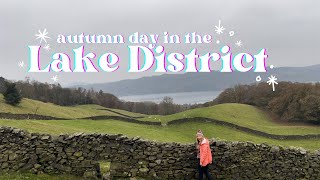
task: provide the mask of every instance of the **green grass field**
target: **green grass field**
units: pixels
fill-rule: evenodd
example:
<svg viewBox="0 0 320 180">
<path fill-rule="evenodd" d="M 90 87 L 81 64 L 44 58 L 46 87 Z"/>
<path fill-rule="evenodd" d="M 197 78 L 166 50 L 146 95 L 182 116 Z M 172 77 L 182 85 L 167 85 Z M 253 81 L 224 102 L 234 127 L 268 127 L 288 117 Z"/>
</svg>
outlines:
<svg viewBox="0 0 320 180">
<path fill-rule="evenodd" d="M 119 114 L 104 110 L 102 109 L 109 109 L 126 115 L 135 117 L 138 116 L 143 116 L 142 114 L 129 112 L 121 110 L 115 109 L 105 108 L 101 106 L 92 104 L 90 105 L 68 106 L 60 106 L 50 103 L 45 103 L 38 101 L 24 98 L 21 103 L 17 106 L 12 106 L 5 103 L 2 94 L 0 94 L 0 112 L 10 113 L 17 114 L 33 114 L 50 116 L 60 118 L 70 119 L 90 117 L 91 116 L 119 116 Z"/>
<path fill-rule="evenodd" d="M 242 104 L 238 104 L 228 103 L 209 107 L 203 108 L 194 109 L 179 113 L 171 115 L 165 116 L 149 116 L 139 120 L 154 121 L 161 121 L 163 124 L 176 119 L 195 117 L 201 117 L 210 118 L 214 119 L 228 122 L 253 129 L 265 132 L 272 134 L 287 135 L 293 135 L 316 134 L 320 134 L 320 126 L 302 125 L 296 125 L 287 123 L 276 123 L 270 118 L 268 114 L 257 108 L 253 106 Z"/>
<path fill-rule="evenodd" d="M 98 109 L 107 109 L 97 105 L 86 105 L 70 107 L 64 107 L 32 100 L 24 99 L 18 107 L 15 107 L 5 104 L 3 98 L 0 96 L 0 112 L 21 113 L 34 113 L 35 108 L 39 107 L 37 114 L 45 115 L 63 118 L 67 120 L 0 120 L 0 126 L 6 126 L 15 127 L 33 132 L 47 133 L 55 135 L 76 133 L 80 132 L 89 133 L 124 134 L 130 137 L 140 136 L 144 139 L 167 142 L 193 143 L 195 139 L 195 133 L 198 129 L 202 129 L 207 137 L 223 139 L 231 141 L 250 141 L 256 143 L 266 143 L 276 145 L 302 147 L 311 150 L 320 149 L 320 139 L 300 140 L 276 140 L 253 135 L 227 127 L 210 123 L 204 123 L 190 122 L 177 125 L 171 125 L 165 126 L 166 123 L 173 120 L 191 117 L 203 117 L 215 119 L 232 123 L 242 126 L 272 134 L 287 135 L 320 134 L 320 129 L 318 126 L 304 125 L 289 125 L 279 124 L 275 122 L 264 112 L 252 106 L 240 104 L 225 104 L 204 108 L 195 109 L 167 116 L 149 116 L 120 110 L 110 109 L 129 116 L 147 116 L 144 118 L 139 118 L 139 120 L 146 121 L 160 121 L 164 126 L 144 125 L 108 119 L 104 120 L 70 120 L 70 119 L 101 115 L 112 116 L 119 116 L 119 114 L 104 110 Z"/>
<path fill-rule="evenodd" d="M 162 142 L 169 142 L 192 143 L 195 141 L 195 133 L 198 129 L 202 129 L 206 136 L 210 138 L 216 138 L 233 141 L 250 141 L 256 143 L 267 143 L 276 145 L 302 147 L 311 150 L 320 149 L 320 140 L 274 140 L 253 135 L 230 128 L 209 123 L 202 123 L 190 122 L 178 125 L 164 126 L 160 126 L 144 125 L 113 120 L 100 120 L 96 121 L 90 120 L 67 120 L 63 121 L 59 120 L 27 120 L 23 121 L 15 120 L 0 120 L 0 125 L 5 126 L 15 127 L 33 132 L 48 133 L 53 135 L 66 134 L 70 134 L 80 132 L 89 133 L 124 134 L 130 137 L 140 136 L 144 139 Z"/>
</svg>

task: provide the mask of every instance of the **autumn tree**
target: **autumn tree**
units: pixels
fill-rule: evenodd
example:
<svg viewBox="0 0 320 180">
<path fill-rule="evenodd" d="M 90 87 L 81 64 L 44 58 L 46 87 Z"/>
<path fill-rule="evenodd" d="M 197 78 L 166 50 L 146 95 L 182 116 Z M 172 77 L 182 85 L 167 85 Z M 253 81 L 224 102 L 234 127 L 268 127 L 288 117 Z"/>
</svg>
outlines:
<svg viewBox="0 0 320 180">
<path fill-rule="evenodd" d="M 159 108 L 159 114 L 164 115 L 173 114 L 175 111 L 174 107 L 173 98 L 168 96 L 165 96 L 161 102 L 160 101 Z"/>
</svg>

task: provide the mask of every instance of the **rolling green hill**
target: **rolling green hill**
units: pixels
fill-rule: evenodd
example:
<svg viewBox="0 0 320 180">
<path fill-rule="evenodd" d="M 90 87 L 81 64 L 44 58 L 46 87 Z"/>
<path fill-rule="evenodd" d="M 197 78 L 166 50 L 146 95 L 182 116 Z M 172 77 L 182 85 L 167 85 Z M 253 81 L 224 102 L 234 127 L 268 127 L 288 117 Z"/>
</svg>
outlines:
<svg viewBox="0 0 320 180">
<path fill-rule="evenodd" d="M 57 120 L 27 120 L 23 121 L 17 120 L 0 120 L 0 125 L 14 127 L 27 130 L 31 132 L 47 133 L 55 135 L 64 134 L 70 134 L 82 132 L 87 133 L 121 134 L 125 134 L 127 136 L 132 137 L 141 136 L 143 139 L 152 140 L 163 142 L 170 142 L 191 143 L 195 142 L 195 134 L 198 129 L 202 129 L 206 137 L 223 139 L 231 141 L 250 141 L 256 143 L 267 143 L 276 145 L 302 147 L 311 150 L 320 149 L 320 139 L 300 140 L 277 140 L 261 137 L 230 128 L 209 123 L 202 123 L 190 122 L 177 125 L 165 126 L 159 126 L 145 125 L 114 120 L 95 121 L 89 120 L 63 120 L 65 121 Z"/>
<path fill-rule="evenodd" d="M 253 106 L 242 104 L 229 103 L 203 108 L 198 108 L 175 114 L 166 116 L 149 116 L 140 120 L 155 121 L 159 121 L 164 124 L 174 120 L 184 118 L 201 117 L 214 119 L 229 122 L 234 124 L 252 129 L 261 131 L 273 134 L 290 135 L 318 134 L 320 134 L 320 130 L 319 126 L 305 125 L 299 125 L 287 123 L 280 123 L 273 121 L 269 115 L 265 112 Z"/>
<path fill-rule="evenodd" d="M 61 106 L 50 103 L 46 103 L 34 100 L 24 98 L 21 103 L 17 107 L 6 104 L 3 98 L 3 94 L 0 94 L 0 112 L 18 114 L 33 114 L 42 115 L 60 118 L 70 119 L 83 118 L 93 116 L 122 116 L 118 114 L 118 113 L 134 117 L 139 116 L 143 116 L 142 114 L 129 112 L 121 110 L 105 108 L 101 106 L 92 104 L 88 105 L 68 106 Z M 106 110 L 111 110 L 119 113 L 112 112 Z"/>
<path fill-rule="evenodd" d="M 223 139 L 233 141 L 250 141 L 256 143 L 266 143 L 278 145 L 302 147 L 312 150 L 320 149 L 320 139 L 290 140 L 278 140 L 255 135 L 229 127 L 208 122 L 193 121 L 167 125 L 168 123 L 180 119 L 197 117 L 208 118 L 226 122 L 267 133 L 278 135 L 295 135 L 320 134 L 320 128 L 316 126 L 306 125 L 291 125 L 279 124 L 275 122 L 264 112 L 252 106 L 240 104 L 223 104 L 205 108 L 194 109 L 172 115 L 164 116 L 150 116 L 113 109 L 109 109 L 96 105 L 85 105 L 69 107 L 58 106 L 50 103 L 45 103 L 27 99 L 23 99 L 22 103 L 17 107 L 15 107 L 5 104 L 3 98 L 0 96 L 0 112 L 8 112 L 18 114 L 34 113 L 38 107 L 37 114 L 67 119 L 65 120 L 12 120 L 4 119 L 0 120 L 0 126 L 9 126 L 27 130 L 31 132 L 47 133 L 55 135 L 77 133 L 81 132 L 90 133 L 124 134 L 130 137 L 140 136 L 145 139 L 166 142 L 192 143 L 195 139 L 195 133 L 198 129 L 202 129 L 207 137 Z M 121 116 L 122 118 L 135 117 L 139 117 L 146 116 L 143 118 L 138 118 L 135 120 L 144 121 L 161 122 L 163 126 L 157 125 L 148 125 L 136 123 L 119 121 L 115 119 L 89 120 L 74 120 L 77 118 L 91 117 L 89 116 Z"/>
</svg>

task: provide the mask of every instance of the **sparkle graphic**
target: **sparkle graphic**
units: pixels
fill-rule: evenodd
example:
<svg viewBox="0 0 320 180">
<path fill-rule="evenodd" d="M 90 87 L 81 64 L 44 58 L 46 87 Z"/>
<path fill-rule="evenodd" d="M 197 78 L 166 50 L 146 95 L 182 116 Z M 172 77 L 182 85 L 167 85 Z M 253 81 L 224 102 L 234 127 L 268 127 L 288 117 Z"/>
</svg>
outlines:
<svg viewBox="0 0 320 180">
<path fill-rule="evenodd" d="M 276 81 L 277 79 L 275 76 L 271 75 L 272 76 L 267 78 L 270 79 L 266 82 L 270 85 L 272 85 L 273 89 L 274 92 L 275 90 L 275 84 L 279 85 L 278 84 Z"/>
<path fill-rule="evenodd" d="M 50 79 L 53 80 L 55 82 L 57 82 L 59 80 L 57 75 L 54 76 Z"/>
<path fill-rule="evenodd" d="M 218 40 L 217 39 L 216 44 L 219 44 L 221 42 Z"/>
<path fill-rule="evenodd" d="M 270 65 L 270 69 L 273 69 L 274 67 L 274 65 Z"/>
<path fill-rule="evenodd" d="M 239 47 L 243 47 L 241 46 L 243 45 L 241 40 L 238 41 L 234 44 Z"/>
<path fill-rule="evenodd" d="M 260 75 L 256 77 L 256 81 L 259 82 L 263 79 L 260 77 Z"/>
<path fill-rule="evenodd" d="M 18 64 L 19 67 L 24 68 L 25 64 L 24 65 L 24 61 L 20 61 Z"/>
<path fill-rule="evenodd" d="M 234 36 L 234 31 L 230 31 L 229 34 L 230 37 Z"/>
<path fill-rule="evenodd" d="M 47 43 L 46 38 L 51 38 L 47 36 L 48 33 L 46 29 L 44 29 L 42 33 L 40 30 L 38 32 L 40 33 L 35 35 L 37 38 L 35 39 L 40 39 L 40 44 L 42 41 L 42 40 Z"/>
<path fill-rule="evenodd" d="M 50 47 L 50 44 L 47 44 L 44 46 L 44 50 L 45 48 L 48 52 L 51 48 Z"/>
<path fill-rule="evenodd" d="M 221 20 L 219 20 L 219 25 L 214 27 L 216 28 L 215 29 L 216 33 L 220 35 L 221 34 L 222 34 L 225 29 L 221 24 Z"/>
</svg>

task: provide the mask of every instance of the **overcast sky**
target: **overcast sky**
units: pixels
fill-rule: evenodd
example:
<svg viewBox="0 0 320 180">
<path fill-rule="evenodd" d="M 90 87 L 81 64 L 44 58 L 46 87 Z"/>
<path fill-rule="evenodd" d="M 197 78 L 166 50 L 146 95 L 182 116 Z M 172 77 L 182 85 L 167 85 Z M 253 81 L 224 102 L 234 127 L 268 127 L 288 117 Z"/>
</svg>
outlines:
<svg viewBox="0 0 320 180">
<path fill-rule="evenodd" d="M 214 35 L 214 40 L 221 40 L 220 46 L 216 44 L 198 45 L 186 45 L 178 44 L 165 47 L 168 52 L 188 52 L 193 48 L 199 48 L 199 53 L 212 52 L 217 52 L 221 45 L 232 44 L 237 40 L 241 40 L 245 46 L 234 51 L 240 51 L 256 53 L 262 48 L 267 48 L 268 56 L 268 65 L 272 64 L 276 67 L 287 66 L 303 66 L 320 64 L 318 55 L 320 44 L 320 10 L 319 12 L 320 2 L 316 0 L 271 0 L 267 1 L 247 0 L 236 1 L 226 0 L 140 0 L 103 0 L 99 1 L 95 0 L 52 0 L 48 1 L 38 0 L 19 1 L 15 0 L 1 0 L 0 6 L 0 76 L 13 80 L 20 80 L 27 76 L 43 82 L 52 82 L 50 78 L 57 73 L 27 73 L 26 69 L 19 68 L 18 61 L 24 61 L 28 66 L 28 45 L 38 45 L 39 41 L 35 39 L 35 34 L 40 30 L 47 29 L 51 38 L 48 42 L 52 49 L 48 52 L 42 52 L 41 66 L 45 66 L 50 60 L 51 55 L 56 52 L 67 52 L 72 58 L 72 49 L 80 46 L 79 44 L 65 45 L 56 43 L 58 34 L 70 35 L 79 34 L 83 32 L 87 34 L 122 34 L 126 37 L 133 32 L 150 33 L 157 33 L 161 34 L 165 31 L 182 35 L 187 32 L 195 32 Z M 120 68 L 116 73 L 58 73 L 59 82 L 63 84 L 82 82 L 90 83 L 115 81 L 132 78 L 137 78 L 156 74 L 151 71 L 143 73 L 126 73 L 128 50 L 126 45 L 119 45 L 102 44 L 98 45 L 84 45 L 87 52 L 95 52 L 98 56 L 105 52 L 115 52 L 121 57 Z M 226 30 L 222 36 L 214 33 L 214 26 L 218 24 L 219 18 Z M 235 36 L 229 37 L 227 33 L 231 30 L 235 31 Z"/>
</svg>

